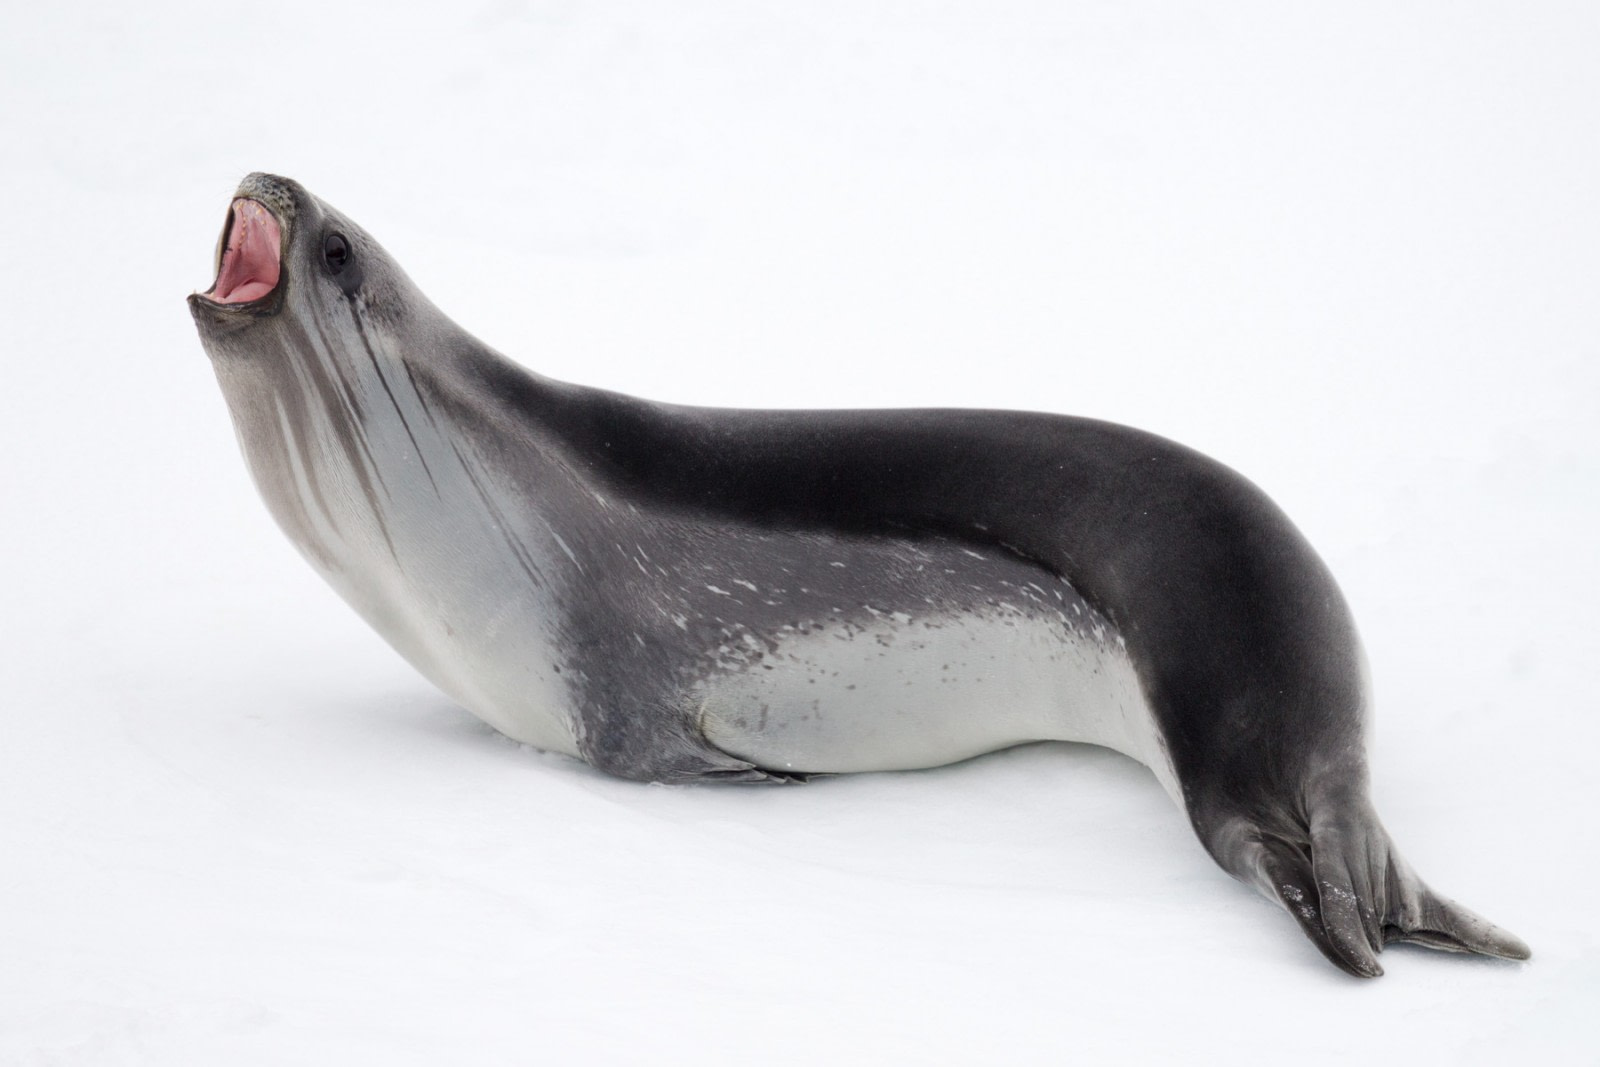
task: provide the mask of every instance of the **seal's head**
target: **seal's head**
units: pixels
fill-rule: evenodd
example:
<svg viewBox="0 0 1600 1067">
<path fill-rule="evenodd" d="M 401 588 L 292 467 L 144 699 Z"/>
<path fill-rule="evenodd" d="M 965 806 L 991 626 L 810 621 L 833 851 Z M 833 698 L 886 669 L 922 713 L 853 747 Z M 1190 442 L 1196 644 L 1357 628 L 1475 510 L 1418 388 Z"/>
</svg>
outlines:
<svg viewBox="0 0 1600 1067">
<path fill-rule="evenodd" d="M 362 319 L 388 318 L 415 303 L 419 295 L 374 239 L 291 179 L 255 172 L 241 182 L 229 209 L 217 250 L 215 280 L 210 288 L 189 298 L 190 307 L 210 354 L 215 358 L 244 347 L 259 349 L 271 331 L 248 329 L 283 315 L 286 309 L 326 320 L 357 313 Z M 252 335 L 247 346 L 224 341 L 242 332 Z M 340 303 L 348 306 L 340 316 Z"/>
<path fill-rule="evenodd" d="M 217 251 L 215 279 L 210 288 L 187 299 L 232 416 L 248 464 L 275 515 L 307 554 L 325 562 L 342 535 L 357 525 L 347 501 L 369 501 L 374 512 L 382 495 L 377 490 L 390 439 L 398 435 L 409 446 L 413 413 L 399 384 L 422 378 L 440 355 L 454 350 L 457 333 L 420 293 L 374 238 L 292 180 L 255 172 L 244 179 L 231 202 Z"/>
</svg>

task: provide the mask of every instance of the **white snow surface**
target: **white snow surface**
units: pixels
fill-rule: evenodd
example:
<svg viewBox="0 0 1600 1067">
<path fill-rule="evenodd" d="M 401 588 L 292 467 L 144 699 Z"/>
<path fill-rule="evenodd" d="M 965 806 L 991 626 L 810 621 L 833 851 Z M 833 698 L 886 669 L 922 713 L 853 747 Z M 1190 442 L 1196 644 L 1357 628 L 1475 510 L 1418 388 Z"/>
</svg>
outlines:
<svg viewBox="0 0 1600 1067">
<path fill-rule="evenodd" d="M 1596 1062 L 1600 1058 L 1595 657 L 1600 499 L 1600 22 L 1591 3 L 772 2 L 505 0 L 355 5 L 13 4 L 0 34 L 0 281 L 4 729 L 0 736 L 0 1064 L 468 1064 Z M 430 688 L 313 577 L 256 500 L 183 296 L 209 284 L 214 243 L 236 180 L 257 168 L 293 176 L 369 229 L 460 324 L 544 374 L 672 401 L 741 406 L 988 406 L 1053 410 L 1129 422 L 1188 443 L 1248 473 L 1294 517 L 1338 575 L 1363 629 L 1376 687 L 1375 798 L 1400 847 L 1427 880 L 1530 942 L 1527 965 L 1391 948 L 1380 981 L 1351 980 L 1323 961 L 1286 914 L 1215 868 L 1147 769 L 1103 749 L 1035 745 L 936 771 L 839 778 L 793 788 L 643 787 L 507 742 Z"/>
</svg>

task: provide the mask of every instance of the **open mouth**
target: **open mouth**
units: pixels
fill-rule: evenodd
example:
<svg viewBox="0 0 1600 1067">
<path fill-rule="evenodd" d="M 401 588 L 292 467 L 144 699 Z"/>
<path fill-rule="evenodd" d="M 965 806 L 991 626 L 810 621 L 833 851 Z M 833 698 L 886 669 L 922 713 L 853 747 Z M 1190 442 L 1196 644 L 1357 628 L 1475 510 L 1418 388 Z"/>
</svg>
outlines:
<svg viewBox="0 0 1600 1067">
<path fill-rule="evenodd" d="M 252 303 L 269 295 L 277 287 L 280 277 L 281 229 L 274 215 L 258 201 L 241 197 L 232 202 L 225 227 L 215 283 L 203 296 L 213 302 L 228 305 Z"/>
</svg>

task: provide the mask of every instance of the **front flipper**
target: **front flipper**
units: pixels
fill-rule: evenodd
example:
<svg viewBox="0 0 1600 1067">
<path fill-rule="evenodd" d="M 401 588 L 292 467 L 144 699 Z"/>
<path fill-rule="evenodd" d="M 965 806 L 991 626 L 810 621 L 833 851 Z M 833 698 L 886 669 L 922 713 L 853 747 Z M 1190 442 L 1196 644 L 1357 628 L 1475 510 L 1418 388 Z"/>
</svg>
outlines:
<svg viewBox="0 0 1600 1067">
<path fill-rule="evenodd" d="M 1365 799 L 1345 802 L 1327 801 L 1314 806 L 1308 826 L 1293 825 L 1295 821 L 1233 819 L 1207 842 L 1214 856 L 1231 872 L 1286 908 L 1323 955 L 1346 972 L 1359 977 L 1376 977 L 1384 973 L 1376 958 L 1385 945 L 1404 940 L 1445 951 L 1520 960 L 1529 958 L 1530 950 L 1520 939 L 1430 889 L 1399 855 Z"/>
<path fill-rule="evenodd" d="M 777 785 L 802 784 L 811 780 L 814 775 L 773 771 L 750 765 L 746 770 L 721 770 L 701 773 L 690 780 L 697 782 L 746 784 L 772 784 Z"/>
<path fill-rule="evenodd" d="M 781 784 L 807 780 L 809 775 L 765 768 L 721 750 L 705 738 L 690 716 L 663 703 L 642 706 L 626 714 L 613 712 L 608 708 L 586 715 L 578 748 L 587 762 L 606 772 L 629 780 L 675 784 L 711 782 L 732 783 Z"/>
</svg>

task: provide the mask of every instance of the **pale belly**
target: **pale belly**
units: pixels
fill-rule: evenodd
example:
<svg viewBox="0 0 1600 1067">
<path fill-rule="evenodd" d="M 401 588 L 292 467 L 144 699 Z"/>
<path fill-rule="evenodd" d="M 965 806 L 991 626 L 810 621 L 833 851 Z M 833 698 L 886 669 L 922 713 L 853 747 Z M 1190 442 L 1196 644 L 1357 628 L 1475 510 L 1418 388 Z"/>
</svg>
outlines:
<svg viewBox="0 0 1600 1067">
<path fill-rule="evenodd" d="M 926 768 L 1031 741 L 1058 740 L 1103 744 L 1147 764 L 1177 799 L 1177 782 L 1120 637 L 1108 623 L 1082 603 L 1033 602 L 1013 594 L 1010 601 L 988 603 L 967 611 L 915 617 L 906 613 L 878 613 L 861 622 L 828 624 L 776 634 L 766 652 L 754 660 L 734 657 L 698 683 L 694 696 L 705 738 L 724 751 L 771 770 L 830 773 Z"/>
</svg>

